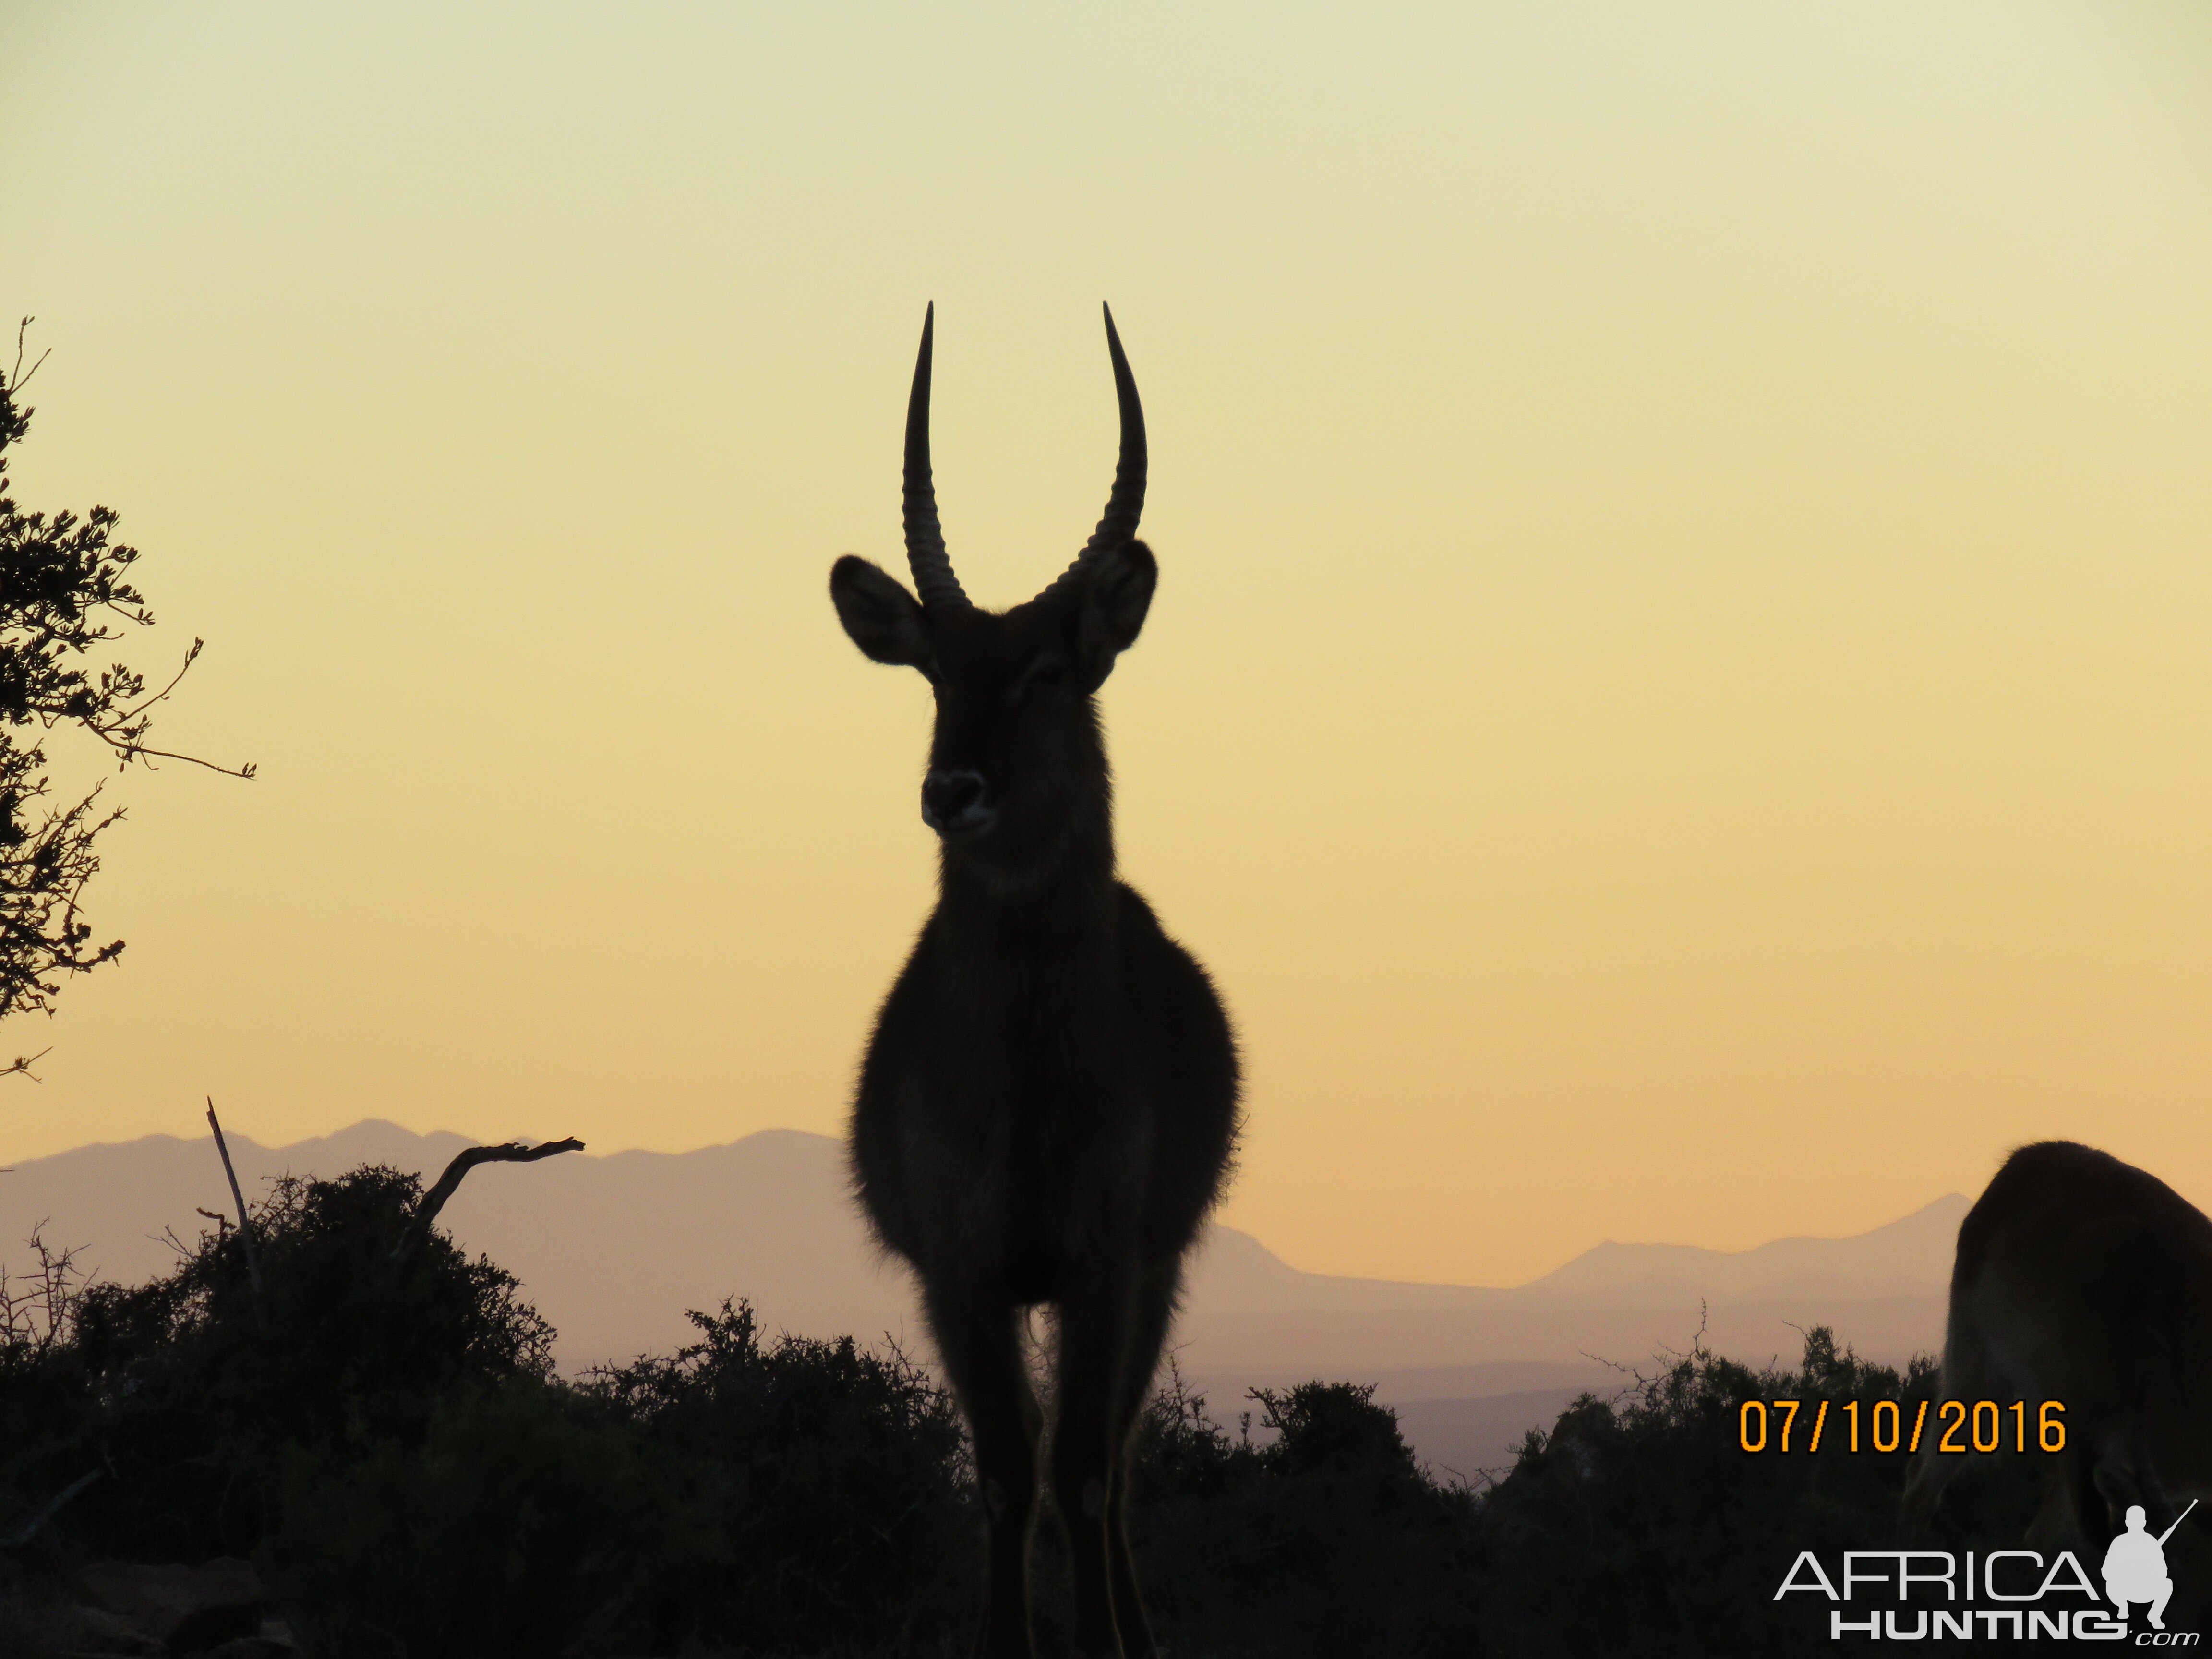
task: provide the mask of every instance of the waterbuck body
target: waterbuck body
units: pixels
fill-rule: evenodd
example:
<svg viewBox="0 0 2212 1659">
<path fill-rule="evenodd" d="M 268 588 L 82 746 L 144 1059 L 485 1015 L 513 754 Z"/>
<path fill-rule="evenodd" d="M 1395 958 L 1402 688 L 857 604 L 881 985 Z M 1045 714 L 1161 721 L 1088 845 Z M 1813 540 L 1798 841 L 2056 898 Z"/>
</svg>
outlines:
<svg viewBox="0 0 2212 1659">
<path fill-rule="evenodd" d="M 1106 325 L 1121 412 L 1121 456 L 1106 516 L 1075 563 L 1034 600 L 997 614 L 969 603 L 945 556 L 931 484 L 927 428 L 933 323 L 926 322 L 908 417 L 905 483 L 906 545 L 919 599 L 874 565 L 848 556 L 833 568 L 831 593 L 845 629 L 867 656 L 921 671 L 937 702 L 921 814 L 940 838 L 940 897 L 881 1011 L 862 1069 L 851 1127 L 852 1171 L 880 1241 L 915 1268 L 933 1339 L 973 1434 L 988 1534 L 981 1655 L 1030 1656 L 1027 1577 L 1043 1418 L 1029 1381 L 1023 1337 L 1029 1308 L 1052 1304 L 1058 1337 L 1050 1479 L 1070 1546 L 1079 1641 L 1097 1659 L 1153 1654 L 1126 1536 L 1125 1454 L 1176 1304 L 1183 1255 L 1219 1193 L 1237 1134 L 1238 1066 L 1230 1024 L 1206 975 L 1115 872 L 1109 777 L 1094 694 L 1141 628 L 1157 580 L 1153 556 L 1134 536 L 1144 490 L 1146 444 L 1135 387 L 1109 313 Z"/>
</svg>

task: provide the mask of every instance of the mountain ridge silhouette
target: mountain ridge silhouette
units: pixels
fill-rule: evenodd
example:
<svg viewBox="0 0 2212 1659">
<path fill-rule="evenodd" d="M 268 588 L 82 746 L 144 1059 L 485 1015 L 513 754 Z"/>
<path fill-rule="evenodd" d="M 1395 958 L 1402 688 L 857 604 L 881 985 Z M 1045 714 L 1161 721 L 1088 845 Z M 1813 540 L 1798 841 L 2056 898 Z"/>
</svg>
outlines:
<svg viewBox="0 0 2212 1659">
<path fill-rule="evenodd" d="M 1170 1343 L 1181 1369 L 1231 1423 L 1246 1389 L 1322 1377 L 1376 1382 L 1424 1456 L 1465 1473 L 1506 1461 L 1505 1449 L 1587 1388 L 1603 1393 L 1625 1379 L 1606 1364 L 1648 1366 L 1655 1352 L 1686 1347 L 1703 1326 L 1707 1344 L 1739 1359 L 1795 1358 L 1802 1328 L 1826 1322 L 1869 1357 L 1896 1360 L 1940 1344 L 1952 1241 L 1967 1200 L 1952 1194 L 1899 1220 L 1846 1239 L 1781 1239 L 1741 1253 L 1607 1241 L 1524 1285 L 1489 1287 L 1343 1277 L 1297 1269 L 1248 1232 L 1214 1224 L 1193 1255 L 1185 1310 Z M 933 1358 L 905 1269 L 875 1249 L 848 1195 L 842 1144 L 806 1131 L 774 1128 L 690 1152 L 568 1153 L 528 1166 L 490 1164 L 474 1170 L 440 1218 L 459 1243 L 508 1267 L 561 1334 L 556 1356 L 564 1372 L 676 1347 L 690 1335 L 684 1310 L 749 1298 L 769 1329 L 896 1343 L 921 1360 Z M 155 1135 L 25 1160 L 0 1178 L 0 1265 L 20 1273 L 29 1257 L 22 1241 L 41 1222 L 50 1245 L 85 1247 L 81 1263 L 102 1277 L 135 1282 L 162 1271 L 175 1259 L 163 1229 L 188 1242 L 210 1224 L 194 1212 L 234 1210 L 212 1138 Z M 233 1131 L 228 1139 L 249 1200 L 283 1173 L 327 1176 L 371 1162 L 434 1177 L 470 1139 L 368 1119 L 326 1135 L 272 1148 Z"/>
</svg>

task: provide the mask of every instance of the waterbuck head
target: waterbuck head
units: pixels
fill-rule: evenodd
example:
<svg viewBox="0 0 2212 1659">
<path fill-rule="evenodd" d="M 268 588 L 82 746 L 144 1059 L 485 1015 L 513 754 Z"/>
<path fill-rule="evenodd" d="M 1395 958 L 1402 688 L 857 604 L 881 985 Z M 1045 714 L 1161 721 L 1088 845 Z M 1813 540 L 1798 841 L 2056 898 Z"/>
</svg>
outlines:
<svg viewBox="0 0 2212 1659">
<path fill-rule="evenodd" d="M 1073 563 L 1033 599 L 1000 613 L 983 611 L 969 602 L 953 571 L 940 530 L 931 474 L 928 422 L 934 307 L 927 316 L 910 397 L 905 444 L 903 531 L 915 594 L 872 562 L 848 555 L 831 570 L 830 593 L 845 631 L 875 661 L 915 667 L 929 680 L 936 700 L 935 724 L 921 802 L 923 819 L 943 838 L 946 860 L 1002 881 L 1036 876 L 1086 842 L 1111 862 L 1108 773 L 1093 696 L 1121 653 L 1138 637 L 1158 574 L 1152 552 L 1135 538 L 1146 482 L 1146 442 L 1138 393 L 1109 310 L 1104 320 L 1120 406 L 1121 456 L 1109 502 L 1097 529 Z"/>
</svg>

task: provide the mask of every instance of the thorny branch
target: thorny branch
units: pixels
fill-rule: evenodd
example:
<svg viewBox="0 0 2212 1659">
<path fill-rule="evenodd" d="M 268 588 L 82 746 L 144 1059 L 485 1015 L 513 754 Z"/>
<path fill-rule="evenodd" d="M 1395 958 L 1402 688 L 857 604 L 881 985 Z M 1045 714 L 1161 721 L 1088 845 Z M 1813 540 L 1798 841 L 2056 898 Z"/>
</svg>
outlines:
<svg viewBox="0 0 2212 1659">
<path fill-rule="evenodd" d="M 77 1265 L 77 1249 L 56 1249 L 45 1241 L 42 1231 L 48 1223 L 42 1219 L 32 1231 L 26 1243 L 36 1264 L 26 1279 L 11 1278 L 3 1266 L 0 1266 L 0 1349 L 10 1356 L 40 1359 L 68 1338 L 82 1295 L 83 1270 Z"/>
</svg>

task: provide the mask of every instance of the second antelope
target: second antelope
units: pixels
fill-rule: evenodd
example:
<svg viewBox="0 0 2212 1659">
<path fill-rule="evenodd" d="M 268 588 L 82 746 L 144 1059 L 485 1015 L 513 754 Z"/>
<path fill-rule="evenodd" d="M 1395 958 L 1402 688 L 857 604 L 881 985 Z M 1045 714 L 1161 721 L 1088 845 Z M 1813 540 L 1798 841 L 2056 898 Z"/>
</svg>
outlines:
<svg viewBox="0 0 2212 1659">
<path fill-rule="evenodd" d="M 2188 1500 L 2212 1497 L 2212 1221 L 2154 1176 L 2081 1144 L 2045 1141 L 2014 1152 L 1961 1223 L 1951 1288 L 1941 1391 L 1945 1399 L 2063 1403 L 2065 1435 L 2027 1541 L 2039 1550 L 2077 1549 L 2093 1574 L 2125 1523 L 2158 1535 L 2174 1525 Z M 2172 1612 L 2186 1624 L 2212 1615 L 2212 1538 L 2202 1510 L 2171 1536 Z M 1907 1477 L 1903 1506 L 1909 1528 L 1923 1532 L 1967 1456 L 1942 1454 L 1933 1433 L 1925 1437 Z"/>
<path fill-rule="evenodd" d="M 908 410 L 903 526 L 915 594 L 873 564 L 847 556 L 832 568 L 830 593 L 844 629 L 866 656 L 921 672 L 937 703 L 921 814 L 940 840 L 939 899 L 878 1016 L 850 1124 L 853 1175 L 878 1237 L 915 1269 L 932 1335 L 972 1431 L 988 1528 L 985 1605 L 977 1653 L 996 1659 L 1031 1655 L 1027 1570 L 1043 1419 L 1029 1381 L 1023 1337 L 1029 1307 L 1053 1304 L 1059 1336 L 1050 1479 L 1070 1547 L 1078 1641 L 1094 1659 L 1154 1654 L 1126 1535 L 1126 1452 L 1176 1304 L 1183 1255 L 1218 1195 L 1237 1131 L 1238 1063 L 1229 1022 L 1206 974 L 1116 874 L 1109 772 L 1094 694 L 1139 633 L 1157 585 L 1155 558 L 1136 537 L 1148 465 L 1141 406 L 1109 312 L 1105 325 L 1121 417 L 1119 465 L 1104 517 L 1075 562 L 1033 599 L 998 614 L 970 604 L 948 559 L 935 506 L 928 445 L 933 309 L 926 321 Z"/>
</svg>

